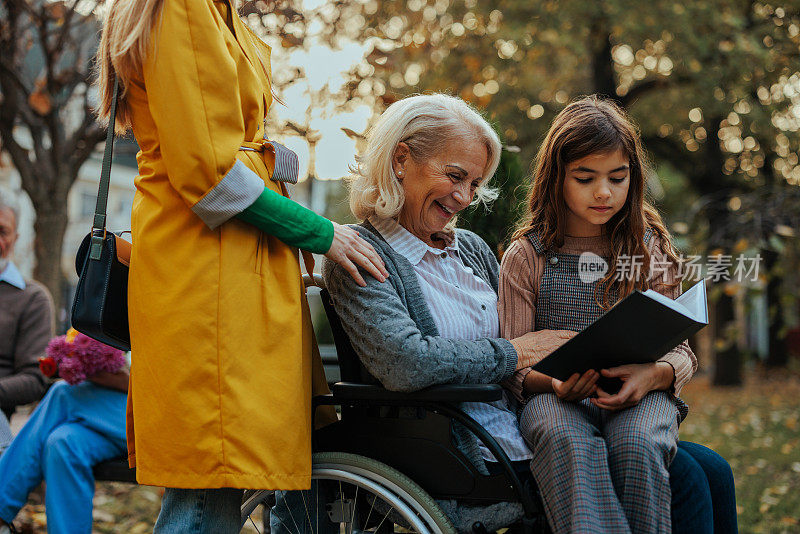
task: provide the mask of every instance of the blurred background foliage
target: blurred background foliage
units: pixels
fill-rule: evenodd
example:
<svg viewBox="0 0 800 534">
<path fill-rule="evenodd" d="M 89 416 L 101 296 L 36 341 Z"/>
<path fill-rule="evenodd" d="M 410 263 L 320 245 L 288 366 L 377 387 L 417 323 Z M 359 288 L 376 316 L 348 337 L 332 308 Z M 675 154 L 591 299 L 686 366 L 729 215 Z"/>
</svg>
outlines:
<svg viewBox="0 0 800 534">
<path fill-rule="evenodd" d="M 350 98 L 378 95 L 380 108 L 407 94 L 435 91 L 454 93 L 484 110 L 513 152 L 504 152 L 503 165 L 495 181 L 503 194 L 489 215 L 478 207 L 460 217 L 460 224 L 476 231 L 501 252 L 525 188 L 532 159 L 552 119 L 571 99 L 596 92 L 616 99 L 637 122 L 655 170 L 648 183 L 651 200 L 660 208 L 678 245 L 685 254 L 761 255 L 760 280 L 747 284 L 718 284 L 711 292 L 716 305 L 712 338 L 709 343 L 716 384 L 741 384 L 743 363 L 754 349 L 742 341 L 742 316 L 752 312 L 754 297 L 765 294 L 769 318 L 768 345 L 761 358 L 770 366 L 785 366 L 794 347 L 787 340 L 798 322 L 798 229 L 800 225 L 800 166 L 798 162 L 800 111 L 800 3 L 714 0 L 701 2 L 573 1 L 543 1 L 409 0 L 404 2 L 338 1 L 340 17 L 326 28 L 331 35 L 354 33 L 371 45 L 364 62 L 350 73 Z"/>
<path fill-rule="evenodd" d="M 276 49 L 272 56 L 275 92 L 304 91 L 309 105 L 306 112 L 288 120 L 277 105 L 271 116 L 273 134 L 299 136 L 308 146 L 308 177 L 300 188 L 314 209 L 325 210 L 341 222 L 349 219 L 341 182 L 318 180 L 315 153 L 322 134 L 312 126 L 320 116 L 333 116 L 366 104 L 378 114 L 390 103 L 408 94 L 435 91 L 454 93 L 485 111 L 507 145 L 495 184 L 503 191 L 490 213 L 479 206 L 461 216 L 461 224 L 476 231 L 501 253 L 525 191 L 532 159 L 552 118 L 569 100 L 596 92 L 616 99 L 638 123 L 655 171 L 648 181 L 650 196 L 663 213 L 679 247 L 687 254 L 761 255 L 760 278 L 754 284 L 718 284 L 712 290 L 715 306 L 712 339 L 697 343 L 712 366 L 717 384 L 740 384 L 743 365 L 754 353 L 769 366 L 784 367 L 796 345 L 798 317 L 800 198 L 800 0 L 784 0 L 778 3 L 745 0 L 669 1 L 644 3 L 632 0 L 582 1 L 373 0 L 297 1 L 249 0 L 241 3 L 240 15 Z M 36 276 L 59 300 L 64 277 L 58 264 L 66 221 L 66 197 L 80 167 L 103 136 L 91 110 L 91 56 L 97 41 L 95 16 L 107 8 L 104 1 L 0 0 L 0 53 L 0 137 L 36 210 Z M 352 49 L 357 42 L 365 56 L 347 73 L 320 85 L 310 82 L 320 65 L 291 64 L 286 59 L 298 51 Z M 767 341 L 752 342 L 742 319 L 760 314 L 767 317 Z M 14 137 L 25 128 L 34 148 L 26 150 Z M 364 133 L 342 128 L 347 135 L 363 144 Z"/>
<path fill-rule="evenodd" d="M 789 357 L 800 353 L 800 244 L 796 235 L 800 229 L 800 1 L 707 0 L 696 2 L 477 0 L 247 0 L 240 4 L 240 15 L 273 46 L 273 86 L 278 95 L 299 87 L 311 102 L 304 118 L 286 119 L 287 110 L 276 105 L 270 119 L 275 133 L 300 136 L 309 145 L 309 177 L 301 186 L 309 199 L 321 198 L 326 214 L 340 222 L 352 222 L 343 182 L 317 180 L 314 151 L 321 134 L 312 127 L 316 116 L 339 113 L 366 104 L 378 114 L 396 99 L 415 93 L 441 91 L 460 96 L 484 111 L 506 144 L 494 184 L 502 193 L 490 211 L 478 205 L 460 215 L 459 224 L 480 233 L 501 256 L 528 189 L 531 163 L 550 121 L 569 101 L 586 94 L 601 93 L 617 100 L 638 123 L 655 171 L 648 181 L 648 194 L 664 215 L 677 246 L 686 254 L 758 254 L 763 258 L 757 282 L 713 284 L 712 326 L 692 343 L 709 375 L 694 380 L 685 391 L 694 412 L 682 429 L 682 436 L 712 445 L 730 460 L 736 472 L 742 532 L 799 532 L 800 444 L 797 433 L 798 363 Z M 58 297 L 63 277 L 58 265 L 66 220 L 65 199 L 80 167 L 104 137 L 91 108 L 91 62 L 99 27 L 95 16 L 107 8 L 103 0 L 0 0 L 0 140 L 37 212 L 36 276 Z M 157 510 L 157 489 L 134 499 L 135 511 L 123 495 L 143 489 L 109 487 L 99 491 L 97 525 L 98 531 L 148 531 Z M 293 52 L 322 47 L 338 50 L 364 44 L 367 53 L 346 75 L 346 83 L 309 84 L 318 64 L 297 65 L 286 60 Z M 32 531 L 42 531 L 44 515 L 33 498 Z M 365 133 L 342 128 L 362 145 Z M 727 391 L 708 386 L 712 384 L 745 385 Z M 124 514 L 136 523 L 119 523 Z M 20 143 L 22 129 L 30 139 Z"/>
<path fill-rule="evenodd" d="M 518 153 L 519 149 L 515 147 L 506 147 L 501 154 L 501 160 L 493 179 L 493 187 L 499 190 L 500 196 L 488 206 L 481 204 L 476 204 L 459 214 L 457 226 L 476 231 L 501 257 L 510 236 L 523 213 L 528 189 L 527 174 Z"/>
</svg>

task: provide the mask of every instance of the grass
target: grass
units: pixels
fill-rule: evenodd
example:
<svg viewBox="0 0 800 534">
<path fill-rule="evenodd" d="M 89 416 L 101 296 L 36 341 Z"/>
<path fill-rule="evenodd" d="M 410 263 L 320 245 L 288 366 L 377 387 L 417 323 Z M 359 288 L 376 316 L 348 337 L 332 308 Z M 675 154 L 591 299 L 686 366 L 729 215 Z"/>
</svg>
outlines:
<svg viewBox="0 0 800 534">
<path fill-rule="evenodd" d="M 740 533 L 800 533 L 800 372 L 782 370 L 770 373 L 752 372 L 743 386 L 730 388 L 711 387 L 705 377 L 696 377 L 685 389 L 682 396 L 692 408 L 681 428 L 681 438 L 709 446 L 724 456 L 733 467 L 736 486 Z M 99 483 L 95 499 L 94 533 L 126 533 L 151 532 L 160 507 L 161 489 L 113 483 Z M 35 492 L 15 522 L 26 533 L 46 533 L 46 520 L 40 492 Z"/>
<path fill-rule="evenodd" d="M 740 533 L 800 533 L 800 376 L 794 372 L 774 371 L 753 375 L 743 387 L 723 388 L 711 387 L 703 377 L 691 382 L 682 395 L 692 409 L 689 416 L 681 427 L 681 439 L 698 442 L 714 449 L 727 459 L 733 468 L 737 495 L 737 505 Z"/>
</svg>

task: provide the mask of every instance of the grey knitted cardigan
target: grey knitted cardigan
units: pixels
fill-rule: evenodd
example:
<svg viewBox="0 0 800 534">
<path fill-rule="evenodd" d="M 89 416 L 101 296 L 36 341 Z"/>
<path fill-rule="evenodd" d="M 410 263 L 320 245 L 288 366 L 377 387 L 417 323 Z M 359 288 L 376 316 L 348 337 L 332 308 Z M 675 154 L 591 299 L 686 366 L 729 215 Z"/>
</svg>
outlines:
<svg viewBox="0 0 800 534">
<path fill-rule="evenodd" d="M 382 284 L 362 270 L 367 287 L 360 287 L 343 267 L 326 259 L 322 270 L 326 285 L 338 314 L 354 348 L 366 368 L 385 388 L 395 391 L 414 391 L 436 384 L 471 383 L 497 383 L 514 373 L 517 363 L 517 353 L 509 341 L 501 338 L 488 338 L 476 340 L 447 339 L 440 336 L 411 263 L 388 244 L 369 222 L 353 226 L 375 249 L 382 258 L 390 275 Z M 456 229 L 461 260 L 497 292 L 499 271 L 498 263 L 487 244 L 471 231 Z"/>
<path fill-rule="evenodd" d="M 334 305 L 353 347 L 367 370 L 387 389 L 397 391 L 413 391 L 437 384 L 472 383 L 497 383 L 513 374 L 517 364 L 517 353 L 509 341 L 501 338 L 489 338 L 474 340 L 447 339 L 440 336 L 411 263 L 392 248 L 368 221 L 358 225 L 352 225 L 382 258 L 390 277 L 382 283 L 360 270 L 368 286 L 360 287 L 343 267 L 327 259 L 323 263 L 322 274 Z M 499 265 L 489 246 L 474 233 L 463 229 L 456 229 L 460 259 L 478 276 L 498 291 Z M 505 526 L 520 513 L 521 507 L 502 504 L 485 507 L 466 507 L 439 501 L 459 531 L 467 530 L 475 520 L 481 520 L 488 528 Z M 481 472 L 487 473 L 474 436 L 456 424 L 454 431 L 455 443 Z"/>
</svg>

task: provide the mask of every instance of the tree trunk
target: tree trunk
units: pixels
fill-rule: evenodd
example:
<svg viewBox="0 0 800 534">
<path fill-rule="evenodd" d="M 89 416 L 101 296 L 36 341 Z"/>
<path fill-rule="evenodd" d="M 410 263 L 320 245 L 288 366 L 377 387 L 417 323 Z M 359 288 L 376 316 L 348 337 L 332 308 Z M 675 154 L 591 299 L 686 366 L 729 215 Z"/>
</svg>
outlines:
<svg viewBox="0 0 800 534">
<path fill-rule="evenodd" d="M 34 227 L 35 234 L 34 249 L 36 264 L 34 271 L 34 278 L 46 286 L 52 295 L 55 309 L 55 321 L 58 332 L 67 315 L 63 314 L 65 281 L 61 265 L 63 242 L 68 221 L 67 208 L 67 201 L 66 197 L 59 199 L 49 199 L 45 202 L 33 200 L 36 216 Z"/>
<path fill-rule="evenodd" d="M 789 355 L 785 337 L 781 335 L 784 329 L 783 307 L 781 301 L 781 292 L 782 278 L 773 273 L 773 268 L 779 258 L 779 253 L 773 250 L 762 250 L 765 262 L 764 267 L 768 274 L 768 281 L 766 289 L 769 322 L 768 337 L 768 351 L 765 363 L 769 367 L 785 367 L 788 363 Z"/>
<path fill-rule="evenodd" d="M 608 24 L 604 17 L 599 17 L 593 20 L 590 29 L 590 42 L 593 86 L 594 92 L 601 94 L 618 101 L 619 97 L 616 92 L 616 77 L 612 55 L 612 46 Z"/>
<path fill-rule="evenodd" d="M 706 213 L 710 229 L 706 253 L 720 247 L 724 252 L 734 240 L 735 236 L 730 235 L 730 220 L 732 215 L 728 207 L 728 200 L 733 192 L 730 179 L 722 173 L 725 157 L 718 141 L 721 122 L 723 117 L 713 116 L 708 119 L 708 142 L 703 144 L 704 167 L 698 168 L 696 173 L 690 176 L 690 180 L 701 194 L 712 197 L 713 201 L 709 203 Z M 715 350 L 713 385 L 740 385 L 742 381 L 742 366 L 744 358 L 737 343 L 734 303 L 733 297 L 723 292 L 716 304 L 717 312 L 715 325 L 713 325 Z"/>
<path fill-rule="evenodd" d="M 719 386 L 727 386 L 740 385 L 742 381 L 742 355 L 736 342 L 736 338 L 733 334 L 733 330 L 736 326 L 735 319 L 734 301 L 732 297 L 723 293 L 716 304 L 716 313 L 714 329 L 715 335 L 715 349 L 713 384 Z"/>
</svg>

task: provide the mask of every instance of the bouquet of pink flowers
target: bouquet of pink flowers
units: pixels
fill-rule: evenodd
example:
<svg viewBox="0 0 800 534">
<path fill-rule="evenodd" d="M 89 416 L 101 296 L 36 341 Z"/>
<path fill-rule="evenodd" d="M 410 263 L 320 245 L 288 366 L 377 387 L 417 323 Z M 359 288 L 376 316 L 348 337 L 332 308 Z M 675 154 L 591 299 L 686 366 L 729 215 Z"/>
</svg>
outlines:
<svg viewBox="0 0 800 534">
<path fill-rule="evenodd" d="M 65 335 L 56 337 L 50 341 L 46 349 L 47 357 L 40 359 L 40 368 L 45 376 L 53 376 L 57 370 L 60 377 L 70 384 L 75 385 L 84 381 L 89 377 L 101 371 L 112 373 L 119 372 L 126 364 L 125 352 L 104 344 L 80 333 L 71 328 Z"/>
</svg>

